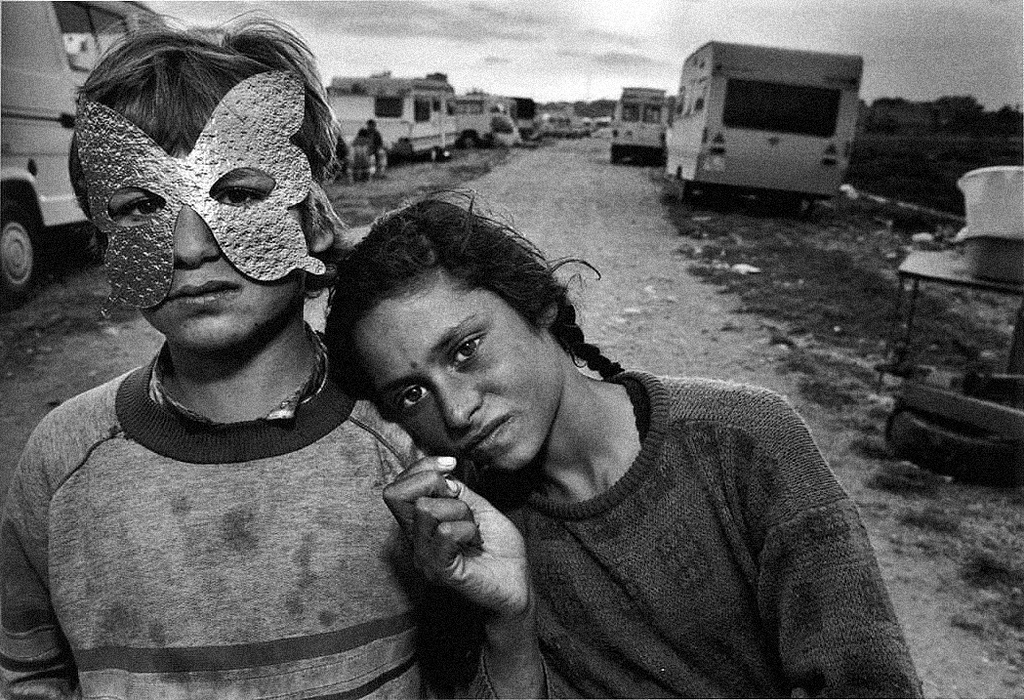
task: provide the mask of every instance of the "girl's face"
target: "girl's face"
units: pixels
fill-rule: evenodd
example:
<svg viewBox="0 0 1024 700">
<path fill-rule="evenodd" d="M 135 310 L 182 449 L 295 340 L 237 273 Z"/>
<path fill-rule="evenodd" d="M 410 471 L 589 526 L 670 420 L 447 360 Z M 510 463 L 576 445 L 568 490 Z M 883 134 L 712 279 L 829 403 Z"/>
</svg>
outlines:
<svg viewBox="0 0 1024 700">
<path fill-rule="evenodd" d="M 371 378 L 377 399 L 385 414 L 398 420 L 428 453 L 469 457 L 481 466 L 512 470 L 526 466 L 542 451 L 558 412 L 569 358 L 547 329 L 535 329 L 495 293 L 481 289 L 466 290 L 444 272 L 438 272 L 404 295 L 381 302 L 353 329 L 356 349 Z"/>
</svg>

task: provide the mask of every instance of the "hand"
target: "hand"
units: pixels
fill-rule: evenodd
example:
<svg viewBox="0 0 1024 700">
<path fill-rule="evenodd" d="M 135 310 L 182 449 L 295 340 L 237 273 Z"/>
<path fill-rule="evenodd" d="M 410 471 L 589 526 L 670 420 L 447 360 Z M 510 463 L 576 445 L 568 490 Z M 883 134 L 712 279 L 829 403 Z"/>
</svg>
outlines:
<svg viewBox="0 0 1024 700">
<path fill-rule="evenodd" d="M 487 501 L 450 475 L 455 466 L 455 459 L 450 457 L 427 457 L 417 462 L 384 490 L 384 500 L 412 542 L 415 565 L 428 580 L 448 586 L 459 592 L 468 600 L 484 608 L 499 619 L 514 619 L 531 613 L 532 592 L 523 538 L 512 523 Z"/>
</svg>

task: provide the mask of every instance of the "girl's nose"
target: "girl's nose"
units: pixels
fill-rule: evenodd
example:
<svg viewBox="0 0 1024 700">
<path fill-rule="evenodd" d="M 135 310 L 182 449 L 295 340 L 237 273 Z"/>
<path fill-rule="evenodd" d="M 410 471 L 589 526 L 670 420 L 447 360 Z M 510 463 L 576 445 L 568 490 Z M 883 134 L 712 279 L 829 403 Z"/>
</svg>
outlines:
<svg viewBox="0 0 1024 700">
<path fill-rule="evenodd" d="M 205 262 L 217 259 L 221 253 L 218 245 L 209 227 L 200 215 L 187 205 L 183 205 L 176 220 L 173 237 L 173 249 L 175 266 L 189 269 L 198 267 Z"/>
<path fill-rule="evenodd" d="M 466 381 L 451 381 L 443 388 L 438 391 L 438 399 L 443 419 L 449 431 L 455 433 L 465 432 L 472 424 L 474 414 L 480 405 L 480 393 Z"/>
</svg>

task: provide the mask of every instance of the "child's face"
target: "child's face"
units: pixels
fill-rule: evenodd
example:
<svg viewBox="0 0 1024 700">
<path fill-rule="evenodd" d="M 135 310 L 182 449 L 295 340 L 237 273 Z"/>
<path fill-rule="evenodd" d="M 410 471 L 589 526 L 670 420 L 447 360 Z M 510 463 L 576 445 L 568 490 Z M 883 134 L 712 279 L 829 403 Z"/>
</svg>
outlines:
<svg viewBox="0 0 1024 700">
<path fill-rule="evenodd" d="M 143 317 L 166 337 L 170 346 L 198 353 L 215 353 L 230 350 L 245 352 L 265 346 L 283 331 L 301 320 L 304 297 L 302 279 L 298 272 L 276 281 L 258 282 L 240 273 L 223 255 L 213 235 L 202 218 L 188 207 L 184 207 L 176 220 L 173 236 L 174 271 L 172 284 L 167 294 L 159 304 L 142 310 Z"/>
<path fill-rule="evenodd" d="M 435 455 L 468 456 L 478 464 L 512 471 L 526 466 L 540 453 L 556 421 L 562 393 L 567 356 L 547 329 L 536 330 L 501 298 L 484 289 L 464 290 L 442 271 L 411 293 L 384 301 L 355 326 L 356 349 L 373 382 L 377 400 L 386 415 L 395 417 L 413 436 L 422 448 Z"/>
<path fill-rule="evenodd" d="M 295 207 L 308 196 L 313 186 L 309 163 L 304 153 L 288 140 L 301 126 L 304 115 L 304 87 L 298 78 L 288 73 L 273 72 L 254 75 L 232 88 L 218 104 L 190 153 L 167 154 L 144 132 L 114 110 L 87 100 L 80 105 L 76 129 L 79 152 L 94 220 L 110 239 L 106 262 L 112 300 L 143 308 L 157 307 L 181 285 L 177 279 L 180 262 L 177 255 L 179 220 L 188 212 L 201 218 L 226 260 L 251 280 L 271 283 L 281 280 L 297 269 L 320 274 L 325 266 L 310 255 Z"/>
</svg>

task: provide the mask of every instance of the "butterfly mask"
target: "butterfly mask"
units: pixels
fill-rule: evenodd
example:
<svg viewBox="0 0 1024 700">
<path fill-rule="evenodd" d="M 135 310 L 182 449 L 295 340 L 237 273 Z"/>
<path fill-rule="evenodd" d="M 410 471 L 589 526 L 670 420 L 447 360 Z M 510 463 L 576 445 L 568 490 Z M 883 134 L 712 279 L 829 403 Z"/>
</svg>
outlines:
<svg viewBox="0 0 1024 700">
<path fill-rule="evenodd" d="M 145 308 L 160 304 L 171 286 L 174 269 L 174 229 L 182 207 L 190 207 L 207 223 L 223 255 L 245 276 L 265 282 L 281 279 L 294 269 L 323 275 L 325 264 L 310 256 L 301 226 L 289 209 L 301 203 L 315 186 L 307 156 L 288 139 L 300 129 L 304 116 L 304 86 L 296 76 L 286 72 L 260 73 L 238 83 L 221 99 L 187 157 L 169 156 L 155 141 L 117 112 L 99 103 L 82 100 L 76 117 L 76 138 L 94 223 L 110 240 L 105 262 L 111 288 L 110 301 Z M 215 200 L 213 189 L 224 177 L 241 170 L 252 172 L 270 184 L 268 195 L 236 203 Z M 129 217 L 111 216 L 111 197 L 138 190 L 158 196 L 141 215 Z"/>
</svg>

